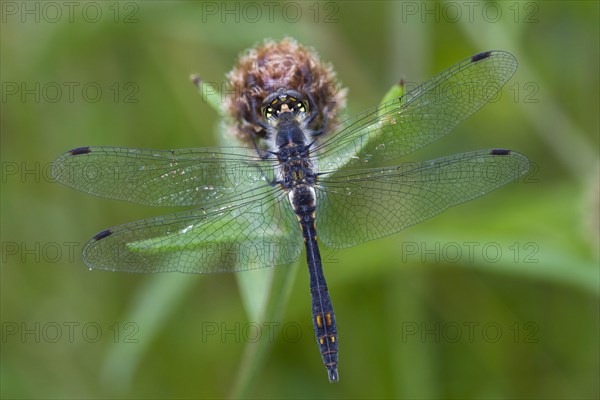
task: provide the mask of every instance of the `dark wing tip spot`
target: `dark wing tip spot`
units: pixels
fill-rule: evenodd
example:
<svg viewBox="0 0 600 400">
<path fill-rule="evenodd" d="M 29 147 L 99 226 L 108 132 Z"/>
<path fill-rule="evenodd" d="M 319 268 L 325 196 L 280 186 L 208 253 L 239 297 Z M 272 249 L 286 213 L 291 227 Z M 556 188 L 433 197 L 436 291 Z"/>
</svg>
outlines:
<svg viewBox="0 0 600 400">
<path fill-rule="evenodd" d="M 87 154 L 91 152 L 91 151 L 90 147 L 79 147 L 81 148 L 76 148 L 69 151 L 70 154 L 74 156 L 77 155 Z"/>
<path fill-rule="evenodd" d="M 98 241 L 105 238 L 109 236 L 113 233 L 110 229 L 106 229 L 106 230 L 100 232 L 93 237 L 93 239 Z"/>
<path fill-rule="evenodd" d="M 489 153 L 492 155 L 507 155 L 511 154 L 511 150 L 503 149 L 494 149 Z"/>
<path fill-rule="evenodd" d="M 473 62 L 477 62 L 487 58 L 490 57 L 491 53 L 491 51 L 486 51 L 488 52 L 483 52 L 472 56 L 471 61 Z"/>
</svg>

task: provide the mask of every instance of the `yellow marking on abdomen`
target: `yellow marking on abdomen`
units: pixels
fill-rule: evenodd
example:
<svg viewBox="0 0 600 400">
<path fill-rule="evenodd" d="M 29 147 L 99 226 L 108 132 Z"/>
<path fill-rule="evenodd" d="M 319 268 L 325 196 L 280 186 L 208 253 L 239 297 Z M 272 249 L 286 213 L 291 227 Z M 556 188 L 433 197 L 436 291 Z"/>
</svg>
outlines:
<svg viewBox="0 0 600 400">
<path fill-rule="evenodd" d="M 320 337 L 319 342 L 322 346 L 324 344 L 324 340 L 325 339 L 321 338 Z"/>
<path fill-rule="evenodd" d="M 316 315 L 316 323 L 318 328 L 322 328 L 323 327 L 322 322 L 322 318 L 320 314 L 318 315 Z"/>
<path fill-rule="evenodd" d="M 326 323 L 328 327 L 332 325 L 332 320 L 331 315 L 330 313 L 326 313 L 325 315 L 326 321 Z"/>
</svg>

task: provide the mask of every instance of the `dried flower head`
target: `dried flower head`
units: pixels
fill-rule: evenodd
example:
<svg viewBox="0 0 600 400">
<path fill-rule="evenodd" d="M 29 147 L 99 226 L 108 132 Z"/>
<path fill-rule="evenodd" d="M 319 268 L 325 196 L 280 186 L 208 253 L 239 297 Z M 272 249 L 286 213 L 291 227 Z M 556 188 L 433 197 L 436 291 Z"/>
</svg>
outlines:
<svg viewBox="0 0 600 400">
<path fill-rule="evenodd" d="M 285 38 L 281 41 L 265 40 L 262 44 L 248 50 L 241 55 L 236 66 L 227 74 L 228 88 L 225 94 L 225 108 L 230 120 L 226 121 L 228 132 L 233 134 L 246 145 L 252 144 L 253 137 L 264 140 L 268 133 L 255 121 L 262 120 L 261 107 L 265 98 L 281 89 L 298 91 L 310 103 L 311 111 L 315 109 L 319 112 L 309 127 L 314 130 L 324 130 L 325 135 L 336 124 L 338 112 L 345 107 L 346 89 L 341 88 L 331 65 L 322 62 L 314 50 L 301 45 L 291 38 Z"/>
</svg>

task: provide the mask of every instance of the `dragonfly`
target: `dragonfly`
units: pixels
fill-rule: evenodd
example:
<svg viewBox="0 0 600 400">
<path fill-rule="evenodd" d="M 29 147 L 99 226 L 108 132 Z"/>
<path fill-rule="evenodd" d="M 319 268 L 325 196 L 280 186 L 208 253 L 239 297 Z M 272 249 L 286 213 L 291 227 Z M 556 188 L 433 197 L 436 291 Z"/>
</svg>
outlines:
<svg viewBox="0 0 600 400">
<path fill-rule="evenodd" d="M 323 269 L 319 244 L 335 248 L 345 248 L 390 235 L 429 218 L 451 207 L 483 195 L 523 176 L 530 169 L 527 158 L 517 152 L 500 148 L 475 151 L 422 162 L 398 163 L 398 159 L 441 138 L 494 97 L 518 69 L 514 55 L 504 51 L 487 51 L 467 58 L 405 94 L 351 117 L 336 125 L 330 135 L 321 137 L 307 128 L 313 114 L 307 94 L 283 88 L 263 102 L 259 119 L 272 141 L 271 149 L 263 151 L 248 147 L 222 147 L 168 150 L 157 150 L 116 147 L 79 147 L 64 153 L 53 162 L 51 172 L 56 181 L 92 195 L 150 206 L 192 207 L 186 210 L 111 227 L 95 235 L 83 248 L 83 260 L 90 269 L 144 273 L 172 272 L 201 273 L 234 272 L 289 264 L 297 261 L 304 249 L 309 270 L 313 325 L 317 342 L 330 382 L 338 381 L 338 334 L 335 316 Z"/>
</svg>

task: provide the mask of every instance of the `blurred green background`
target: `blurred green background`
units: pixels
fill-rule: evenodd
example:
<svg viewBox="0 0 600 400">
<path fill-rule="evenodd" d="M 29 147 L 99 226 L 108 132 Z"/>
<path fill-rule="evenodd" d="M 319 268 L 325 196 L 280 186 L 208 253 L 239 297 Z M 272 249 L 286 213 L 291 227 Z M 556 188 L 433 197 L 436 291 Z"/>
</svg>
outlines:
<svg viewBox="0 0 600 400">
<path fill-rule="evenodd" d="M 1 56 L 2 258 L 1 283 L 1 394 L 3 398 L 206 398 L 599 398 L 599 205 L 598 201 L 599 93 L 599 6 L 597 2 L 283 2 L 246 4 L 242 2 L 4 2 L 2 6 Z M 216 127 L 220 118 L 187 79 L 197 72 L 207 81 L 221 83 L 240 52 L 269 36 L 277 40 L 288 35 L 313 48 L 335 67 L 343 84 L 349 88 L 348 115 L 377 104 L 389 87 L 401 78 L 414 85 L 482 50 L 507 49 L 518 58 L 521 67 L 499 96 L 442 140 L 409 156 L 413 161 L 492 147 L 512 148 L 528 156 L 534 168 L 524 179 L 391 237 L 337 252 L 325 249 L 325 270 L 337 316 L 340 341 L 340 383 L 329 384 L 312 333 L 308 279 L 303 258 L 297 266 L 232 275 L 202 276 L 177 274 L 137 275 L 86 270 L 80 258 L 81 247 L 92 235 L 110 226 L 171 211 L 94 198 L 51 182 L 48 164 L 62 152 L 78 146 L 107 145 L 163 149 L 219 145 Z"/>
</svg>

